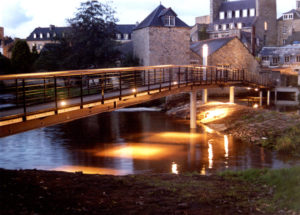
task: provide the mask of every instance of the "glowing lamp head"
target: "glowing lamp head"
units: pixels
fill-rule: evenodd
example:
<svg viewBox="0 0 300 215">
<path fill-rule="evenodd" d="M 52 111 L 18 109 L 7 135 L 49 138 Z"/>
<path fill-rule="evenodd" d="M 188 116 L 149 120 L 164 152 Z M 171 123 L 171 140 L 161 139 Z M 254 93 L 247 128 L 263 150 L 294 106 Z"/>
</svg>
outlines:
<svg viewBox="0 0 300 215">
<path fill-rule="evenodd" d="M 132 88 L 132 92 L 135 93 L 138 91 L 134 88 L 133 90 Z"/>
<path fill-rule="evenodd" d="M 67 105 L 66 101 L 61 101 L 60 105 L 61 103 L 61 106 L 66 106 Z"/>
<path fill-rule="evenodd" d="M 251 87 L 247 87 L 247 90 L 251 90 Z"/>
<path fill-rule="evenodd" d="M 208 45 L 206 44 L 205 43 L 202 47 L 203 51 L 202 49 L 203 53 L 203 57 L 206 58 L 208 55 Z"/>
<path fill-rule="evenodd" d="M 255 88 L 255 91 L 258 92 L 260 90 L 257 88 Z"/>
<path fill-rule="evenodd" d="M 173 85 L 177 85 L 178 84 L 176 80 L 175 82 L 174 80 Z"/>
<path fill-rule="evenodd" d="M 253 108 L 257 109 L 258 108 L 258 104 L 255 104 L 254 103 Z"/>
</svg>

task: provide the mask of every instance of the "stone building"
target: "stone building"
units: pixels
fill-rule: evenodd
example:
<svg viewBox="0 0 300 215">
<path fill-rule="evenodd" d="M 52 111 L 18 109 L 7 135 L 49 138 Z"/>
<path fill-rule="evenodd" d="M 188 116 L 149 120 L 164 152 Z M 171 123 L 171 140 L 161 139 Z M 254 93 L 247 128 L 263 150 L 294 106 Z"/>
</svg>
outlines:
<svg viewBox="0 0 300 215">
<path fill-rule="evenodd" d="M 131 41 L 133 29 L 137 26 L 136 25 L 120 24 L 118 25 L 116 25 L 116 41 L 123 43 L 129 42 Z"/>
<path fill-rule="evenodd" d="M 239 37 L 252 53 L 256 54 L 258 50 L 265 46 L 277 45 L 277 32 L 276 30 L 277 26 L 276 18 L 277 20 L 276 9 L 276 0 L 241 0 L 237 1 L 217 0 L 210 0 L 210 25 L 208 31 L 210 35 L 210 38 L 217 38 L 235 36 Z"/>
<path fill-rule="evenodd" d="M 37 51 L 40 52 L 46 44 L 52 43 L 56 43 L 57 42 L 59 38 L 63 38 L 70 29 L 69 27 L 57 27 L 53 25 L 51 25 L 48 27 L 40 28 L 42 27 L 35 28 L 33 32 L 28 36 L 26 40 L 31 51 L 34 48 L 32 47 L 36 47 Z"/>
<path fill-rule="evenodd" d="M 278 37 L 277 42 L 279 46 L 288 45 L 286 44 L 300 43 L 300 0 L 296 0 L 296 9 L 293 9 L 285 13 L 277 20 L 278 26 L 277 28 L 278 32 Z"/>
<path fill-rule="evenodd" d="M 177 14 L 170 8 L 166 8 L 162 5 L 160 5 L 147 17 L 134 29 L 132 38 L 133 42 L 133 52 L 136 57 L 140 59 L 140 64 L 145 66 L 158 65 L 174 64 L 175 65 L 184 65 L 189 64 L 190 42 L 190 27 L 178 18 Z"/>
<path fill-rule="evenodd" d="M 207 64 L 211 66 L 220 66 L 232 68 L 241 68 L 245 69 L 250 72 L 255 73 L 260 71 L 260 64 L 256 59 L 243 44 L 237 37 L 228 37 L 224 38 L 212 39 L 196 42 L 191 44 L 191 63 L 199 64 L 202 65 L 203 59 L 203 55 L 202 51 L 205 44 L 208 46 L 208 60 Z"/>
<path fill-rule="evenodd" d="M 13 44 L 14 40 L 10 37 L 8 37 L 4 35 L 4 28 L 2 27 L 0 27 L 0 53 L 4 56 L 8 58 L 11 58 L 12 51 L 12 47 L 14 43 Z"/>
<path fill-rule="evenodd" d="M 192 43 L 193 42 L 194 42 L 202 40 L 208 39 L 209 36 L 207 32 L 207 29 L 210 23 L 210 16 L 200 16 L 195 18 L 195 25 L 192 27 L 190 35 Z"/>
</svg>

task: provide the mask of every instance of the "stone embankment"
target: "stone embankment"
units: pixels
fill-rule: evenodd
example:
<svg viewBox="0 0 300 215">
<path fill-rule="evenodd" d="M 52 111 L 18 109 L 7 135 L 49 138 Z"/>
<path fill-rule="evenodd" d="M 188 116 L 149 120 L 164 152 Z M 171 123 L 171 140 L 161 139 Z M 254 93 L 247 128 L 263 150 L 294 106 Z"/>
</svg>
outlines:
<svg viewBox="0 0 300 215">
<path fill-rule="evenodd" d="M 288 152 L 299 152 L 300 146 L 300 116 L 294 113 L 284 113 L 263 109 L 256 109 L 240 105 L 214 102 L 203 105 L 199 102 L 197 106 L 197 113 L 198 121 L 217 131 L 232 135 L 246 142 L 249 142 L 261 145 L 265 147 L 273 148 L 279 151 Z M 187 104 L 180 107 L 173 108 L 167 111 L 167 114 L 173 116 L 181 118 L 189 119 L 189 105 Z"/>
</svg>

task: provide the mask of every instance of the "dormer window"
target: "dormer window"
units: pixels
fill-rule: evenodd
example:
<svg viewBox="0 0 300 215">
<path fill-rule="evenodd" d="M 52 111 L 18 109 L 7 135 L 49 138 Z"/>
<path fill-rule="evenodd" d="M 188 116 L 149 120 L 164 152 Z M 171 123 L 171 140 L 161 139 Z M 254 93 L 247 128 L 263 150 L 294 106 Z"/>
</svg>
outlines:
<svg viewBox="0 0 300 215">
<path fill-rule="evenodd" d="M 164 20 L 163 18 L 164 22 L 164 26 L 175 26 L 175 17 L 173 16 L 164 16 Z"/>
<path fill-rule="evenodd" d="M 227 25 L 225 24 L 222 25 L 222 30 L 225 31 L 227 30 Z"/>
<path fill-rule="evenodd" d="M 37 34 L 35 32 L 33 35 L 34 39 L 36 39 L 37 38 Z"/>
<path fill-rule="evenodd" d="M 43 35 L 44 34 L 40 33 L 40 39 L 43 39 Z"/>
<path fill-rule="evenodd" d="M 235 24 L 234 23 L 230 23 L 230 29 L 234 29 L 235 28 Z"/>
<path fill-rule="evenodd" d="M 117 39 L 120 40 L 121 40 L 121 34 L 116 34 Z"/>
<path fill-rule="evenodd" d="M 235 13 L 235 18 L 240 18 L 240 10 L 236 10 Z"/>
<path fill-rule="evenodd" d="M 50 38 L 50 33 L 48 31 L 47 36 L 47 38 Z"/>
<path fill-rule="evenodd" d="M 128 34 L 124 34 L 124 39 L 127 40 L 129 39 L 129 35 Z"/>
<path fill-rule="evenodd" d="M 293 13 L 289 14 L 284 14 L 283 16 L 283 20 L 289 20 L 293 19 Z"/>
<path fill-rule="evenodd" d="M 255 15 L 255 9 L 253 8 L 251 9 L 250 10 L 250 17 L 254 17 Z"/>
<path fill-rule="evenodd" d="M 223 20 L 225 17 L 225 12 L 220 12 L 220 14 L 219 15 L 221 20 Z"/>
<path fill-rule="evenodd" d="M 243 9 L 243 17 L 247 17 L 248 15 L 248 9 Z"/>
<path fill-rule="evenodd" d="M 53 33 L 53 37 L 56 37 L 57 36 L 55 32 Z"/>
<path fill-rule="evenodd" d="M 232 11 L 228 11 L 227 14 L 227 18 L 230 19 L 232 18 Z"/>
</svg>

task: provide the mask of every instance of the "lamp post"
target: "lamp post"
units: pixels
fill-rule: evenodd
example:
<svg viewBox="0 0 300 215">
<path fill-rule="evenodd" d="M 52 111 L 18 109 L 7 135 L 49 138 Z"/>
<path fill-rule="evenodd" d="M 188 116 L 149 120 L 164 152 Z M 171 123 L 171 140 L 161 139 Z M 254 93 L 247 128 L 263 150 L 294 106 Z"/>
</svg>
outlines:
<svg viewBox="0 0 300 215">
<path fill-rule="evenodd" d="M 207 66 L 208 62 L 207 57 L 208 59 L 208 45 L 206 44 L 205 43 L 202 47 L 203 65 L 204 69 L 203 70 L 203 80 L 206 80 Z"/>
</svg>

